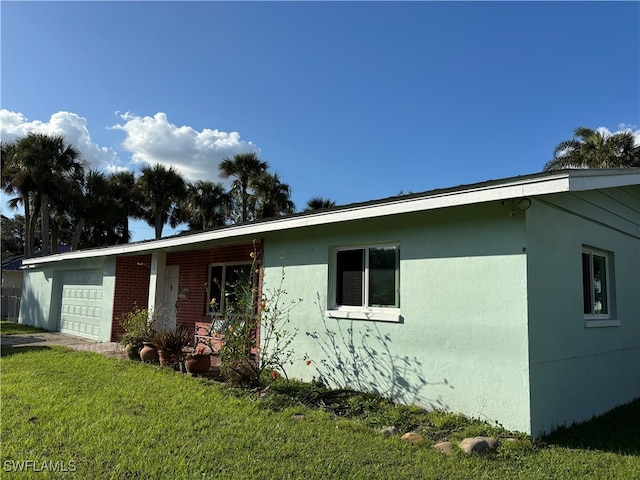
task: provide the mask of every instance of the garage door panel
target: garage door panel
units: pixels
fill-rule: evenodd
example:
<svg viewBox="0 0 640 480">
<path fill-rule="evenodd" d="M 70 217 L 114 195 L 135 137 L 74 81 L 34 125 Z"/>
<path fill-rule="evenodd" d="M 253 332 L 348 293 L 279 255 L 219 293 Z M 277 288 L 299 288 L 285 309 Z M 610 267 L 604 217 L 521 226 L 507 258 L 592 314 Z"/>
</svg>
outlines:
<svg viewBox="0 0 640 480">
<path fill-rule="evenodd" d="M 82 272 L 69 272 L 64 274 L 62 278 L 62 297 L 60 313 L 60 331 L 66 333 L 96 340 L 100 338 L 101 309 L 102 295 L 102 275 L 100 271 L 86 271 Z"/>
</svg>

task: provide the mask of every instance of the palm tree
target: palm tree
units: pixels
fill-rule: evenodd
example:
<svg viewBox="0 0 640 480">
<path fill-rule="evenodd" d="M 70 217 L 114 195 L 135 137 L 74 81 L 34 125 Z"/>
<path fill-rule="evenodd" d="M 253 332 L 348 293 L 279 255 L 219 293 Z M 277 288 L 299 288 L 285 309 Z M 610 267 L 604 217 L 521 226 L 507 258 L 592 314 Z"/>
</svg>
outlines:
<svg viewBox="0 0 640 480">
<path fill-rule="evenodd" d="M 324 198 L 322 197 L 316 196 L 307 201 L 307 207 L 304 211 L 312 211 L 326 209 L 331 208 L 336 206 L 336 203 L 332 200 L 328 198 Z"/>
<path fill-rule="evenodd" d="M 83 170 L 84 165 L 76 148 L 67 144 L 64 136 L 31 133 L 17 141 L 9 150 L 5 174 L 9 176 L 8 182 L 12 191 L 19 194 L 25 209 L 25 222 L 29 222 L 28 240 L 25 247 L 25 257 L 30 258 L 34 235 L 33 223 L 30 213 L 35 206 L 31 205 L 34 196 L 38 194 L 40 201 L 41 227 L 42 239 L 42 254 L 47 256 L 50 252 L 50 203 L 52 195 L 63 188 L 66 182 Z M 5 192 L 7 187 L 5 183 Z"/>
<path fill-rule="evenodd" d="M 142 216 L 141 204 L 142 200 L 141 193 L 133 172 L 119 172 L 113 174 L 108 178 L 109 188 L 113 195 L 115 202 L 115 215 L 120 219 L 119 221 L 122 226 L 122 242 L 117 243 L 126 243 L 130 241 L 129 220 L 129 216 L 139 218 Z"/>
<path fill-rule="evenodd" d="M 187 186 L 187 197 L 182 209 L 183 213 L 183 220 L 188 222 L 189 230 L 203 230 L 223 225 L 226 223 L 226 214 L 228 210 L 230 199 L 229 195 L 226 193 L 222 184 L 209 181 L 198 181 Z"/>
<path fill-rule="evenodd" d="M 147 166 L 141 169 L 141 175 L 137 181 L 143 198 L 142 203 L 142 218 L 155 229 L 155 239 L 161 239 L 163 227 L 169 220 L 172 227 L 176 227 L 179 222 L 176 212 L 179 204 L 186 197 L 186 187 L 184 179 L 173 167 L 167 168 L 160 164 L 152 166 Z"/>
<path fill-rule="evenodd" d="M 0 158 L 2 174 L 2 189 L 7 193 L 13 193 L 14 188 L 11 182 L 11 178 L 7 176 L 7 168 L 10 163 L 9 158 L 13 151 L 15 144 L 4 140 L 0 140 Z"/>
<path fill-rule="evenodd" d="M 271 174 L 267 172 L 263 172 L 262 174 L 254 179 L 251 184 L 255 193 L 256 201 L 256 218 L 268 218 L 293 213 L 295 210 L 295 206 L 291 199 L 291 189 L 289 185 L 281 182 L 278 173 Z"/>
<path fill-rule="evenodd" d="M 260 174 L 267 171 L 268 167 L 268 163 L 259 159 L 257 153 L 244 153 L 235 155 L 232 159 L 226 158 L 219 164 L 220 177 L 225 178 L 234 177 L 235 179 L 232 184 L 232 192 L 240 195 L 242 208 L 241 221 L 246 222 L 249 216 L 249 188 L 252 180 L 256 179 Z"/>
<path fill-rule="evenodd" d="M 2 170 L 2 179 L 3 191 L 9 194 L 18 194 L 18 198 L 11 199 L 8 203 L 9 208 L 13 209 L 17 209 L 20 202 L 23 206 L 24 212 L 25 231 L 24 252 L 24 258 L 31 258 L 33 251 L 33 238 L 31 221 L 32 213 L 32 203 L 31 199 L 32 193 L 35 189 L 32 179 L 28 174 L 28 170 L 19 164 L 19 160 L 16 156 L 16 142 L 0 142 Z"/>
<path fill-rule="evenodd" d="M 95 224 L 101 223 L 111 215 L 113 201 L 109 191 L 107 178 L 104 173 L 94 170 L 90 170 L 81 178 L 66 193 L 67 205 L 67 211 L 71 220 L 71 224 L 75 225 L 71 246 L 71 250 L 75 251 L 79 248 L 82 236 L 93 228 Z M 106 242 L 90 242 L 90 246 L 102 246 Z"/>
<path fill-rule="evenodd" d="M 556 146 L 553 153 L 554 157 L 544 167 L 544 171 L 556 170 L 566 168 L 609 168 L 640 167 L 640 146 L 634 146 L 634 136 L 629 132 L 621 132 L 608 135 L 600 131 L 583 127 L 579 127 L 575 130 L 573 139 L 564 141 Z"/>
<path fill-rule="evenodd" d="M 51 196 L 50 201 L 51 253 L 57 253 L 57 249 L 59 244 L 73 245 L 74 231 L 74 208 L 76 205 L 85 206 L 84 202 L 76 199 L 78 192 L 82 187 L 85 177 L 84 172 L 77 172 L 63 184 Z M 86 199 L 87 203 L 93 199 Z"/>
</svg>

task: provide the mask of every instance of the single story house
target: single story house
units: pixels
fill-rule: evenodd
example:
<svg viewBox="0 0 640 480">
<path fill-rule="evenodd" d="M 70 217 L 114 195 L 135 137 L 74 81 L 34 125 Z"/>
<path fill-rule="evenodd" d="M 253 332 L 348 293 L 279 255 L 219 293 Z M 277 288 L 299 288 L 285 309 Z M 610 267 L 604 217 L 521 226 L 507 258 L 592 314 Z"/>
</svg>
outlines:
<svg viewBox="0 0 640 480">
<path fill-rule="evenodd" d="M 535 174 L 413 194 L 150 241 L 67 253 L 26 260 L 20 322 L 102 341 L 115 340 L 120 334 L 117 318 L 135 304 L 167 308 L 166 322 L 190 326 L 209 318 L 208 304 L 211 297 L 223 301 L 223 288 L 214 288 L 214 278 L 223 279 L 250 263 L 254 244 L 262 261 L 263 292 L 278 286 L 284 264 L 284 287 L 291 299 L 303 299 L 291 312 L 290 325 L 296 328 L 293 363 L 286 371 L 291 377 L 377 392 L 402 402 L 459 412 L 537 436 L 562 425 L 582 421 L 640 397 L 640 169 L 582 170 L 577 169 Z"/>
</svg>

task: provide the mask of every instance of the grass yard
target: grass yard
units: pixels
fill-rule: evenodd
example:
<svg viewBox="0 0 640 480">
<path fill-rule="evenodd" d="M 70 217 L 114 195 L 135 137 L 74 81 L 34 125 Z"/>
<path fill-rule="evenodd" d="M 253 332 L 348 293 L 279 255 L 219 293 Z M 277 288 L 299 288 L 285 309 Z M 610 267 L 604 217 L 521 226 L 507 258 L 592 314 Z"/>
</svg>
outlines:
<svg viewBox="0 0 640 480">
<path fill-rule="evenodd" d="M 35 333 L 47 331 L 39 328 L 10 321 L 2 320 L 0 323 L 0 335 L 13 335 Z"/>
<path fill-rule="evenodd" d="M 3 350 L 1 362 L 1 456 L 3 478 L 46 478 L 34 468 L 22 473 L 9 472 L 25 461 L 59 471 L 54 477 L 107 479 L 160 478 L 191 479 L 223 478 L 228 479 L 369 479 L 408 478 L 431 479 L 640 479 L 640 400 L 582 426 L 566 429 L 540 443 L 522 436 L 515 442 L 502 442 L 497 454 L 466 457 L 459 450 L 448 456 L 435 451 L 431 445 L 439 439 L 481 434 L 507 435 L 494 427 L 451 414 L 424 412 L 416 408 L 395 406 L 369 395 L 344 398 L 340 416 L 325 410 L 302 405 L 299 400 L 314 389 L 312 385 L 276 381 L 263 397 L 140 363 L 107 358 L 97 354 L 44 347 Z M 377 433 L 380 426 L 393 424 L 423 432 L 428 440 L 415 446 Z"/>
</svg>

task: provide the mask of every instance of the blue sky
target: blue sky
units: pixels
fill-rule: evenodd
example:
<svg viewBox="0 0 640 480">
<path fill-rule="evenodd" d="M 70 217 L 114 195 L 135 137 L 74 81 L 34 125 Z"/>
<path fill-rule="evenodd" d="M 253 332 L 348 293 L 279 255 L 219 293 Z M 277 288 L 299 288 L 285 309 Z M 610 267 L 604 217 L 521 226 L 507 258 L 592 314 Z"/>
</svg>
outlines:
<svg viewBox="0 0 640 480">
<path fill-rule="evenodd" d="M 95 169 L 137 171 L 145 163 L 159 162 L 176 166 L 189 179 L 217 180 L 217 162 L 240 151 L 257 151 L 293 190 L 293 199 L 300 211 L 312 196 L 326 196 L 341 204 L 538 172 L 552 156 L 553 148 L 578 126 L 633 131 L 640 140 L 640 2 L 20 2 L 1 1 L 1 100 L 0 133 L 5 140 L 33 131 L 65 133 Z M 133 223 L 134 241 L 153 237 L 153 229 L 139 222 Z"/>
</svg>

